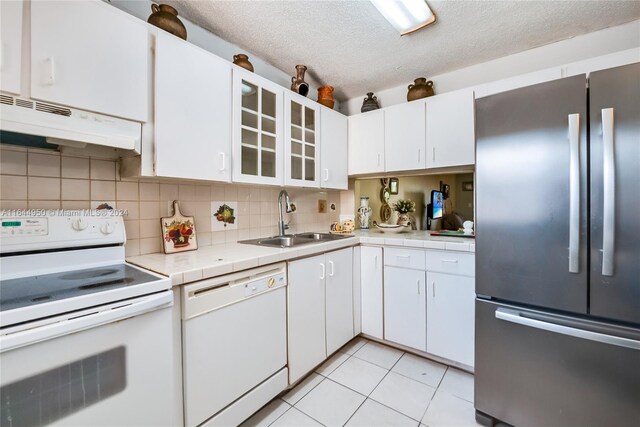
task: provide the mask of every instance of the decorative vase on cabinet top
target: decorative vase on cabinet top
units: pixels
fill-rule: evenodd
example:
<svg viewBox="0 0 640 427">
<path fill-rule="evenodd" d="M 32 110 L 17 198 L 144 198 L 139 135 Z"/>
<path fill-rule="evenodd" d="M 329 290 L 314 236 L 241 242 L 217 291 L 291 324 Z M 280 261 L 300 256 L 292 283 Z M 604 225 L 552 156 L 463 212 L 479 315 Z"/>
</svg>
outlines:
<svg viewBox="0 0 640 427">
<path fill-rule="evenodd" d="M 306 97 L 308 93 L 309 89 L 309 85 L 304 81 L 305 73 L 308 68 L 304 65 L 296 65 L 296 76 L 292 77 L 292 81 L 291 90 L 301 95 Z"/>
<path fill-rule="evenodd" d="M 335 102 L 332 94 L 335 89 L 331 86 L 323 86 L 318 89 L 318 97 L 317 101 L 321 104 L 329 108 L 333 109 Z"/>
<path fill-rule="evenodd" d="M 254 71 L 254 67 L 253 66 L 249 60 L 247 55 L 245 54 L 237 54 L 233 56 L 233 63 L 252 72 Z"/>
<path fill-rule="evenodd" d="M 361 112 L 363 113 L 369 111 L 375 110 L 380 108 L 379 104 L 378 103 L 377 97 L 373 95 L 373 92 L 369 92 L 364 100 L 361 108 Z"/>
<path fill-rule="evenodd" d="M 185 40 L 187 39 L 187 32 L 185 27 L 178 17 L 178 13 L 176 9 L 169 5 L 163 4 L 157 5 L 152 3 L 151 8 L 153 13 L 149 17 L 147 22 Z"/>
<path fill-rule="evenodd" d="M 369 206 L 369 197 L 362 196 L 360 199 L 361 204 L 357 211 L 359 221 L 360 229 L 366 230 L 369 229 L 369 224 L 371 216 L 372 210 Z"/>
<path fill-rule="evenodd" d="M 408 86 L 407 101 L 411 101 L 435 95 L 434 94 L 433 83 L 432 81 L 427 81 L 425 77 L 421 77 L 414 80 L 414 83 Z"/>
</svg>

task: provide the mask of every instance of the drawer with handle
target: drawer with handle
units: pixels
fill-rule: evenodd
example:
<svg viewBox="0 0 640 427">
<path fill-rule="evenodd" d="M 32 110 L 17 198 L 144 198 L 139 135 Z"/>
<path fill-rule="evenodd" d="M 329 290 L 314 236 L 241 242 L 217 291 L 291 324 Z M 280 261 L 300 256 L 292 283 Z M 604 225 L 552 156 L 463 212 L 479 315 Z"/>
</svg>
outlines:
<svg viewBox="0 0 640 427">
<path fill-rule="evenodd" d="M 389 266 L 402 267 L 406 268 L 424 270 L 425 268 L 425 250 L 419 250 L 395 248 L 384 248 L 384 265 Z"/>
<path fill-rule="evenodd" d="M 449 251 L 426 250 L 426 269 L 430 271 L 455 274 L 469 276 L 475 276 L 475 255 L 470 253 L 461 253 Z"/>
</svg>

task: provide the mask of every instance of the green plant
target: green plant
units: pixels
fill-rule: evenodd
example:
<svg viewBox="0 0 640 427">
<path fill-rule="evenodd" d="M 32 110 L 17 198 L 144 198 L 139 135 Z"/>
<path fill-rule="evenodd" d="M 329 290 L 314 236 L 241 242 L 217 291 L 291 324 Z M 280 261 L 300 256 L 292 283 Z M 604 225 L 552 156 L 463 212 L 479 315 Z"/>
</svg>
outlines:
<svg viewBox="0 0 640 427">
<path fill-rule="evenodd" d="M 401 199 L 394 203 L 393 207 L 395 211 L 401 214 L 405 214 L 411 212 L 415 212 L 415 202 L 412 201 L 408 199 L 404 200 Z"/>
</svg>

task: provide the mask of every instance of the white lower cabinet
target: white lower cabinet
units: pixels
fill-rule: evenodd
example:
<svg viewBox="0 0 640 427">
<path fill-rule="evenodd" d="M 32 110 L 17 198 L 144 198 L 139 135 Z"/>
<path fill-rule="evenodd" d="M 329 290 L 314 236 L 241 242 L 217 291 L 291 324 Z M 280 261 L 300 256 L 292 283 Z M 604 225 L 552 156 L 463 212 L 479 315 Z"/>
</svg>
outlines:
<svg viewBox="0 0 640 427">
<path fill-rule="evenodd" d="M 353 263 L 352 248 L 348 248 L 326 254 L 326 285 L 325 292 L 326 334 L 326 349 L 327 355 L 332 354 L 350 340 L 354 336 L 353 313 L 353 272 L 352 267 Z"/>
<path fill-rule="evenodd" d="M 376 327 L 383 325 L 385 341 L 399 344 L 468 366 L 474 366 L 475 256 L 471 253 L 451 251 L 412 249 L 401 247 L 384 247 L 384 299 L 378 298 L 375 276 L 376 248 L 362 247 L 361 269 L 362 279 L 362 332 L 382 339 L 381 335 L 374 335 L 366 330 L 366 324 L 376 332 Z"/>
<path fill-rule="evenodd" d="M 433 272 L 427 272 L 427 333 L 428 337 L 426 351 L 434 355 L 472 366 L 474 365 L 474 309 L 475 291 L 474 286 L 475 282 L 473 277 L 462 276 Z"/>
<path fill-rule="evenodd" d="M 425 275 L 424 271 L 385 266 L 384 273 L 384 339 L 423 351 L 427 351 L 427 302 L 425 284 Z"/>
<path fill-rule="evenodd" d="M 326 359 L 326 357 L 350 340 L 354 336 L 353 323 L 353 302 L 352 298 L 353 286 L 352 282 L 353 248 L 347 248 L 321 255 L 294 261 L 288 263 L 288 319 L 288 350 L 289 384 L 294 383 Z"/>
<path fill-rule="evenodd" d="M 376 247 L 361 246 L 360 280 L 361 292 L 361 329 L 362 333 L 379 339 L 383 339 L 383 285 L 382 248 Z"/>
</svg>

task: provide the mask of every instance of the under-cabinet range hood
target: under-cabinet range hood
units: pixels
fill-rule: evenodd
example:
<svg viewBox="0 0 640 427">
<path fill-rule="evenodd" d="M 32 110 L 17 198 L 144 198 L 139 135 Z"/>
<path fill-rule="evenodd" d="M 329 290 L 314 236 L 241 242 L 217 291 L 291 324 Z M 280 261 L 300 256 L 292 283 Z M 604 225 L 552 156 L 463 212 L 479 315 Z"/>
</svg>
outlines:
<svg viewBox="0 0 640 427">
<path fill-rule="evenodd" d="M 97 147 L 117 150 L 121 156 L 140 154 L 142 125 L 141 123 L 57 105 L 26 98 L 17 97 L 4 93 L 0 93 L 0 130 L 15 133 L 45 137 L 48 143 L 75 149 L 89 149 Z"/>
</svg>

